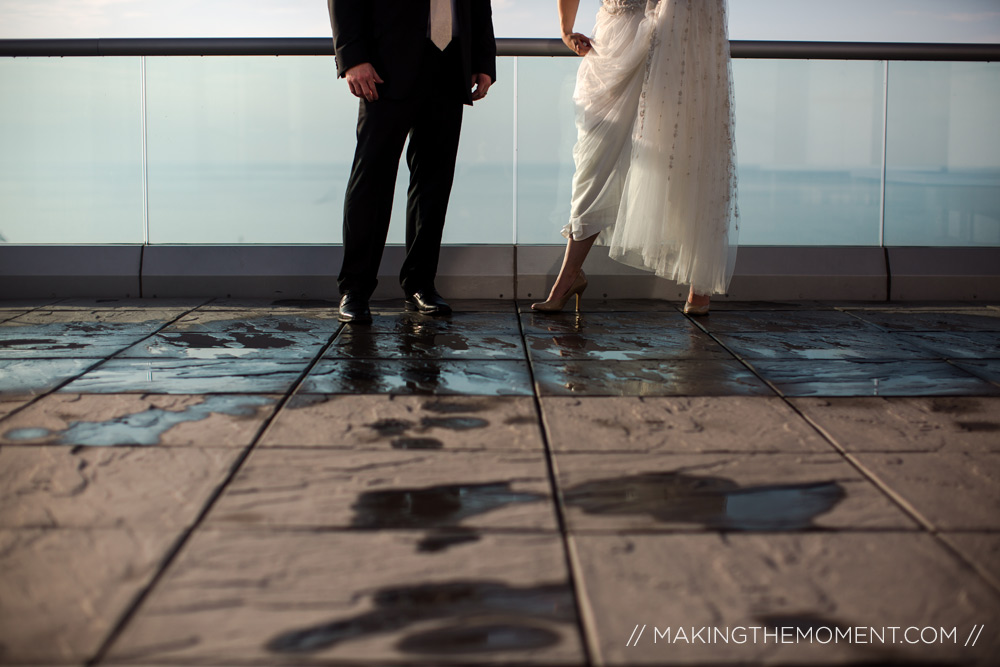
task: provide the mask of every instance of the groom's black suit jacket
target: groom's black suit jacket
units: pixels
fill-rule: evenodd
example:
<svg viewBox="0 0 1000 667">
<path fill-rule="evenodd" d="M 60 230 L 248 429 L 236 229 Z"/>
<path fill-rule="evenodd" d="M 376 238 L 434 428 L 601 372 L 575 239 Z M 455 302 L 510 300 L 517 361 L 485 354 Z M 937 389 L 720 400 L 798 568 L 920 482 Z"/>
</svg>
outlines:
<svg viewBox="0 0 1000 667">
<path fill-rule="evenodd" d="M 328 0 L 333 32 L 338 74 L 342 76 L 352 67 L 369 61 L 384 82 L 378 86 L 379 95 L 392 99 L 407 98 L 417 80 L 427 38 L 430 2 L 426 0 Z M 496 49 L 490 0 L 455 0 L 456 38 L 459 43 L 465 103 L 471 104 L 471 75 L 478 73 L 487 74 L 496 81 Z"/>
</svg>

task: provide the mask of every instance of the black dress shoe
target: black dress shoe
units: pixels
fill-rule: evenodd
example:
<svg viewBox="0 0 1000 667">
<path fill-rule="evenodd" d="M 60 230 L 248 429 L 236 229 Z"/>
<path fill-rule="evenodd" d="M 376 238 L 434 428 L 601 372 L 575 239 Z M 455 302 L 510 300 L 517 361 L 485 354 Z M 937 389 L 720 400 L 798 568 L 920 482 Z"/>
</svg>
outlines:
<svg viewBox="0 0 1000 667">
<path fill-rule="evenodd" d="M 452 313 L 451 307 L 441 296 L 434 287 L 418 290 L 406 298 L 405 303 L 406 310 L 411 311 L 417 311 L 424 314 L 435 315 L 448 315 Z"/>
<path fill-rule="evenodd" d="M 340 302 L 338 319 L 343 322 L 359 324 L 370 324 L 372 319 L 367 298 L 351 292 L 347 292 L 342 297 Z"/>
</svg>

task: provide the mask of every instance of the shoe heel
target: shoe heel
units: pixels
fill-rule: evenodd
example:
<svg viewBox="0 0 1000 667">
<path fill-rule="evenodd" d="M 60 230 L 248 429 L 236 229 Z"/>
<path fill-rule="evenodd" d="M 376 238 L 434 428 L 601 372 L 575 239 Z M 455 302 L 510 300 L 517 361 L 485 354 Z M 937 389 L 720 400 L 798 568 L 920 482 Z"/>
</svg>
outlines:
<svg viewBox="0 0 1000 667">
<path fill-rule="evenodd" d="M 578 313 L 580 310 L 581 302 L 581 298 L 582 294 L 578 291 L 575 295 L 575 308 Z"/>
</svg>

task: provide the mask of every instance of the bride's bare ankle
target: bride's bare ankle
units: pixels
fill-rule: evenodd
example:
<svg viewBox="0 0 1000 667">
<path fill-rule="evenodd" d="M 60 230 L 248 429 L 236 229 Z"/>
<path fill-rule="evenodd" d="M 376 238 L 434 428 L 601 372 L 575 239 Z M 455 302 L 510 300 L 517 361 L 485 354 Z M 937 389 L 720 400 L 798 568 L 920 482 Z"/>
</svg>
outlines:
<svg viewBox="0 0 1000 667">
<path fill-rule="evenodd" d="M 565 268 L 560 272 L 551 289 L 549 295 L 550 298 L 559 298 L 571 289 L 574 285 L 583 269 Z"/>
<path fill-rule="evenodd" d="M 710 295 L 704 294 L 706 295 L 698 294 L 692 289 L 689 293 L 687 301 L 693 305 L 698 306 L 702 306 L 710 304 Z"/>
</svg>

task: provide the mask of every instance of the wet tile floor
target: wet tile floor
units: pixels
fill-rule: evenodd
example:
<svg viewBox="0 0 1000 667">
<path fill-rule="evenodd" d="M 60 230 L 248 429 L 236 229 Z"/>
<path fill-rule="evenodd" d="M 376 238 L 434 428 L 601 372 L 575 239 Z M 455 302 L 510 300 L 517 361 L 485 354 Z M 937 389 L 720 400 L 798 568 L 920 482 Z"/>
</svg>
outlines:
<svg viewBox="0 0 1000 667">
<path fill-rule="evenodd" d="M 907 663 L 996 664 L 1000 643 L 1000 306 L 972 304 L 720 303 L 708 318 L 690 319 L 662 300 L 592 301 L 583 313 L 537 316 L 513 301 L 457 301 L 453 318 L 435 319 L 404 313 L 399 302 L 377 303 L 371 327 L 343 327 L 332 302 L 282 300 L 71 300 L 0 302 L 0 664 L 94 665 L 797 664 Z"/>
</svg>

